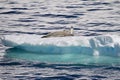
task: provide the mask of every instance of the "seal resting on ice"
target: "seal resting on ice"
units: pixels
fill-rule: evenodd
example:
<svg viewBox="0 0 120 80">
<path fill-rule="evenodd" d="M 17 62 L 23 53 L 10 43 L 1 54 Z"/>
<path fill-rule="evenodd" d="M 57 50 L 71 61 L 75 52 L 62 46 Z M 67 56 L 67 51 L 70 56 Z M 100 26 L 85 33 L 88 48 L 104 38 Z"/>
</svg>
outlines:
<svg viewBox="0 0 120 80">
<path fill-rule="evenodd" d="M 61 37 L 70 36 L 74 36 L 73 32 L 74 34 L 74 30 L 72 26 L 69 30 L 58 31 L 49 33 L 47 35 L 40 37 L 42 38 L 55 37 Z"/>
</svg>

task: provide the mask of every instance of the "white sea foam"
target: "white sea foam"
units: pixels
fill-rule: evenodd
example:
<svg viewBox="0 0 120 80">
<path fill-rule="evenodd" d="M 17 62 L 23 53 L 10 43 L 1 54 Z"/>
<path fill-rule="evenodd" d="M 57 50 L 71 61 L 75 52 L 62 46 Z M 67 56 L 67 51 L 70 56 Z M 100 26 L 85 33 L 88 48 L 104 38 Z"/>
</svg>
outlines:
<svg viewBox="0 0 120 80">
<path fill-rule="evenodd" d="M 45 38 L 41 38 L 41 36 L 37 35 L 5 35 L 7 36 L 3 36 L 6 38 L 2 40 L 2 43 L 6 46 L 14 48 L 16 47 L 27 51 L 35 52 L 52 53 L 80 53 L 96 55 L 105 55 L 119 56 L 120 54 L 120 41 L 119 36 L 113 35 L 106 35 L 91 37 L 81 36 L 65 37 L 59 37 Z M 97 51 L 97 54 L 96 53 Z"/>
</svg>

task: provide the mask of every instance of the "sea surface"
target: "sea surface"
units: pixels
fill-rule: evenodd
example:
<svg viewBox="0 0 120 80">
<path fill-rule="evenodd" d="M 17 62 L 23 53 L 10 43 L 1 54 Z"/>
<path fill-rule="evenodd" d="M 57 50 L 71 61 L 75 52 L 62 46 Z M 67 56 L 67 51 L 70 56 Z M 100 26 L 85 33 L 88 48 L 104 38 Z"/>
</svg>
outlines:
<svg viewBox="0 0 120 80">
<path fill-rule="evenodd" d="M 73 26 L 75 31 L 74 32 L 75 36 L 91 37 L 95 37 L 100 36 L 109 35 L 110 39 L 107 39 L 109 43 L 113 35 L 118 37 L 112 38 L 112 40 L 119 40 L 120 38 L 120 0 L 0 0 L 0 36 L 2 37 L 6 35 L 24 35 L 23 38 L 26 35 L 31 35 L 31 38 L 31 40 L 36 38 L 32 36 L 32 35 L 36 35 L 38 36 L 45 35 L 50 32 L 59 31 L 66 29 L 68 29 L 72 26 Z M 114 56 L 110 54 L 110 56 L 106 55 L 98 55 L 98 51 L 95 51 L 96 55 L 87 55 L 91 52 L 88 51 L 88 54 L 84 54 L 78 53 L 80 54 L 68 53 L 61 54 L 57 53 L 53 54 L 50 53 L 51 48 L 48 48 L 49 52 L 47 54 L 41 53 L 30 52 L 19 49 L 8 49 L 3 45 L 1 39 L 0 42 L 0 80 L 120 80 L 120 46 L 119 44 L 114 44 L 118 47 L 109 48 L 109 50 L 107 54 L 112 53 L 112 49 L 114 53 L 118 53 L 119 55 L 115 56 Z M 11 39 L 15 40 L 15 37 L 11 37 Z M 45 49 L 47 48 L 42 48 Z"/>
</svg>

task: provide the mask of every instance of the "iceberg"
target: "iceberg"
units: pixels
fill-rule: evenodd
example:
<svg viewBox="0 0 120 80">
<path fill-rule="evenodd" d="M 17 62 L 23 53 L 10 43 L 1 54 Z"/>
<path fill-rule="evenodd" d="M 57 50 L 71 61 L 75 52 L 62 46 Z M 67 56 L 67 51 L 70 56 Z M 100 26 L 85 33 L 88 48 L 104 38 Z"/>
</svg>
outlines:
<svg viewBox="0 0 120 80">
<path fill-rule="evenodd" d="M 76 36 L 60 37 L 43 38 L 40 38 L 43 36 L 37 35 L 31 35 L 26 34 L 22 35 L 5 35 L 3 39 L 2 37 L 2 41 L 1 39 L 3 45 L 10 48 L 15 48 L 30 52 L 35 52 L 45 54 L 67 54 L 65 53 L 79 54 L 96 55 L 114 56 L 118 56 L 119 58 L 120 54 L 120 40 L 119 36 L 115 35 L 108 35 L 92 36 Z"/>
</svg>

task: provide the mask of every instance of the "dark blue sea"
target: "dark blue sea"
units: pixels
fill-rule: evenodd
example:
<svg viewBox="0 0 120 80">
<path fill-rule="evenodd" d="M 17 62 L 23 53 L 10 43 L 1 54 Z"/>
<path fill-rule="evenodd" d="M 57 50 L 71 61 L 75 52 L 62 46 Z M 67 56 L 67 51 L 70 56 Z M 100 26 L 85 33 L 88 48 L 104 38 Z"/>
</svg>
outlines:
<svg viewBox="0 0 120 80">
<path fill-rule="evenodd" d="M 120 80 L 120 0 L 0 0 L 0 80 Z M 42 39 L 41 36 L 45 35 L 50 32 L 61 31 L 65 29 L 69 29 L 72 25 L 74 28 L 74 35 L 76 36 L 70 37 L 46 38 Z M 5 45 L 10 45 L 8 46 Z"/>
</svg>

